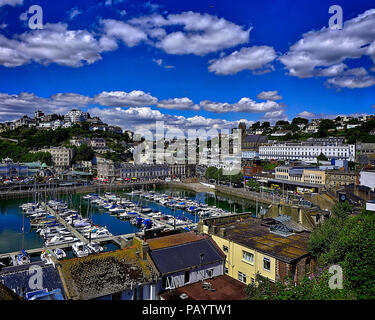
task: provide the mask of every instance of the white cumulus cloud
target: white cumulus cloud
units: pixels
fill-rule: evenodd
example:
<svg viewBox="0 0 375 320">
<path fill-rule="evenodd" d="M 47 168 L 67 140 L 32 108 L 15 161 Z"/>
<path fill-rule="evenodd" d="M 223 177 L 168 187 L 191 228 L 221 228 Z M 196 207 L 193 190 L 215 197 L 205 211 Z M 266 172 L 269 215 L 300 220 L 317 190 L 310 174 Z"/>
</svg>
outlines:
<svg viewBox="0 0 375 320">
<path fill-rule="evenodd" d="M 254 47 L 243 48 L 239 51 L 235 51 L 229 55 L 222 57 L 218 59 L 211 60 L 208 68 L 210 72 L 222 75 L 232 75 L 244 70 L 251 70 L 254 74 L 261 73 L 265 73 L 274 70 L 274 68 L 270 63 L 276 59 L 277 55 L 275 51 L 272 47 L 266 46 L 252 46 Z"/>
</svg>

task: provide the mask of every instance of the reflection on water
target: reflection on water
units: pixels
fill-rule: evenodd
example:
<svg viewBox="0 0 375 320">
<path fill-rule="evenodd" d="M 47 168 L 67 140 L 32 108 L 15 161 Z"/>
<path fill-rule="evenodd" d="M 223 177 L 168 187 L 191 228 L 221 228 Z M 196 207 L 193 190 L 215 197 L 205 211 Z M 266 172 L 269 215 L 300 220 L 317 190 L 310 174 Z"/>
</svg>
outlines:
<svg viewBox="0 0 375 320">
<path fill-rule="evenodd" d="M 29 220 L 26 216 L 24 220 L 23 218 L 22 210 L 18 207 L 22 204 L 32 200 L 27 198 L 25 199 L 21 199 L 1 201 L 0 204 L 0 253 L 3 253 L 17 251 L 22 249 L 22 245 L 24 242 L 24 248 L 27 249 L 39 248 L 43 246 L 43 241 L 36 232 L 36 230 L 31 230 Z M 22 231 L 23 222 L 24 224 L 24 234 Z"/>
<path fill-rule="evenodd" d="M 22 210 L 18 207 L 24 203 L 34 201 L 30 198 L 6 200 L 0 202 L 0 253 L 12 252 L 23 249 L 43 248 L 43 239 L 37 234 L 35 229 L 30 229 L 30 223 L 27 217 L 23 218 Z M 81 199 L 85 195 L 65 195 L 58 197 L 68 202 L 70 207 L 78 210 L 84 217 L 88 217 L 93 220 L 94 224 L 107 227 L 110 232 L 114 235 L 118 235 L 137 232 L 139 229 L 126 220 L 121 220 L 114 216 L 109 214 L 106 210 L 94 205 L 88 205 L 88 201 Z M 255 212 L 254 203 L 243 199 L 237 199 L 226 196 L 203 192 L 199 193 L 178 189 L 159 187 L 155 191 L 159 193 L 164 193 L 169 195 L 193 200 L 233 212 Z M 199 222 L 199 216 L 177 209 L 166 207 L 157 202 L 151 201 L 138 196 L 130 196 L 124 192 L 117 192 L 119 196 L 126 197 L 138 204 L 149 207 L 153 210 L 178 217 L 185 217 L 194 222 Z M 105 244 L 105 250 L 110 251 L 118 248 L 113 244 Z M 67 254 L 72 257 L 72 253 L 68 251 Z M 22 233 L 22 227 L 24 224 L 24 233 Z"/>
</svg>

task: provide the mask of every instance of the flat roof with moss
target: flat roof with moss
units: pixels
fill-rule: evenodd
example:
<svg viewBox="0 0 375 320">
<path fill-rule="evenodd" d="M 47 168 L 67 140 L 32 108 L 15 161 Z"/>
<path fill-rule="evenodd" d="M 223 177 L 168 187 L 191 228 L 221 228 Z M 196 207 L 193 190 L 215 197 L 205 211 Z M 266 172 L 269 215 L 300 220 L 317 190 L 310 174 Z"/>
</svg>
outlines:
<svg viewBox="0 0 375 320">
<path fill-rule="evenodd" d="M 224 238 L 254 250 L 258 251 L 285 262 L 290 263 L 308 255 L 308 243 L 310 232 L 304 231 L 285 236 L 284 236 L 270 232 L 270 227 L 265 220 L 250 217 L 242 220 L 218 226 L 218 230 L 215 234 L 216 236 L 221 237 L 219 229 L 225 228 Z"/>
<path fill-rule="evenodd" d="M 196 234 L 195 232 L 181 232 L 183 233 L 173 234 L 175 235 L 164 236 L 152 239 L 148 239 L 147 242 L 149 245 L 151 250 L 154 250 L 184 244 L 205 239 L 209 236 Z"/>
<path fill-rule="evenodd" d="M 155 272 L 151 265 L 146 261 L 141 259 L 138 254 L 140 247 L 132 247 L 115 251 L 96 254 L 85 257 L 60 261 L 63 276 L 70 298 L 81 300 L 87 300 L 112 294 L 123 291 L 132 286 L 130 285 L 135 285 L 152 282 Z"/>
</svg>

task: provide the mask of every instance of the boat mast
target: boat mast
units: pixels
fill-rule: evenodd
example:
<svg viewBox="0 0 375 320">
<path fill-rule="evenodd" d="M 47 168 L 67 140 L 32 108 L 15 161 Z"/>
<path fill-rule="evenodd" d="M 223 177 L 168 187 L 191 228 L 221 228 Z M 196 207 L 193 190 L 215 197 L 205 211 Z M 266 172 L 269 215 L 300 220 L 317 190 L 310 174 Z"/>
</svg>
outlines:
<svg viewBox="0 0 375 320">
<path fill-rule="evenodd" d="M 23 210 L 22 211 L 22 250 L 24 247 L 24 214 L 25 214 Z"/>
</svg>

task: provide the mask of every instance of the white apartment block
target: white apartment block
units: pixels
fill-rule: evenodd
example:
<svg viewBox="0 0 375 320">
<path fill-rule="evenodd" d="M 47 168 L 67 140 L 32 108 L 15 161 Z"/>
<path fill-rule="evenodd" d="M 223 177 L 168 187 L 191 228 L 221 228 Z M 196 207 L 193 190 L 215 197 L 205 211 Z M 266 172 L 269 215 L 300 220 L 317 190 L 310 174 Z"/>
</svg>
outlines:
<svg viewBox="0 0 375 320">
<path fill-rule="evenodd" d="M 46 148 L 38 150 L 37 152 L 47 152 L 51 154 L 52 156 L 52 160 L 54 164 L 54 166 L 59 167 L 70 167 L 72 159 L 74 154 L 74 150 L 69 148 L 59 147 L 49 147 L 51 148 Z"/>
<path fill-rule="evenodd" d="M 88 113 L 86 112 L 81 112 L 83 111 L 76 109 L 74 109 L 70 111 L 64 116 L 64 120 L 67 122 L 75 123 L 87 121 L 88 117 Z"/>
<path fill-rule="evenodd" d="M 360 185 L 368 187 L 373 191 L 375 191 L 375 171 L 361 171 L 359 181 L 360 181 Z"/>
<path fill-rule="evenodd" d="M 316 161 L 316 159 L 321 153 L 325 155 L 329 160 L 333 159 L 353 161 L 355 160 L 355 145 L 338 145 L 334 146 L 330 145 L 313 145 L 291 144 L 276 144 L 274 145 L 264 145 L 259 147 L 259 155 L 260 159 L 265 160 L 293 160 Z"/>
<path fill-rule="evenodd" d="M 42 122 L 38 124 L 38 128 L 51 129 L 53 128 L 53 123 L 49 122 Z"/>
</svg>

